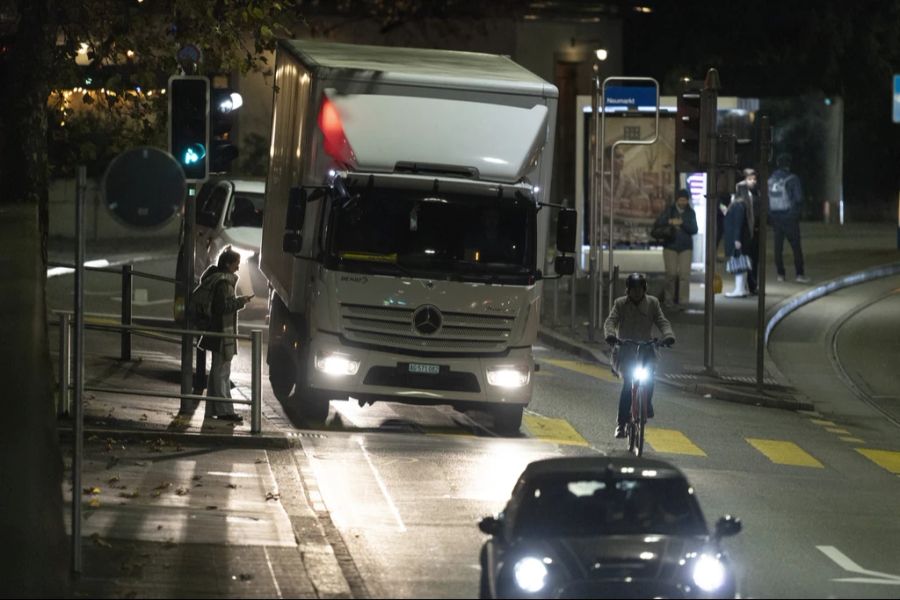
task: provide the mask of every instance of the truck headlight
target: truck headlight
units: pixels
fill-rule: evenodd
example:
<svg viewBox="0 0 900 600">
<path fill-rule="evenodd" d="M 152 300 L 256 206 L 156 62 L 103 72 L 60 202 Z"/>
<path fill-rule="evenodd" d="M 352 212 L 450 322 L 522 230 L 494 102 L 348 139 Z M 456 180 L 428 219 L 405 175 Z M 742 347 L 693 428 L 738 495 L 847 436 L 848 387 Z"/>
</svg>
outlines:
<svg viewBox="0 0 900 600">
<path fill-rule="evenodd" d="M 506 367 L 489 368 L 487 371 L 487 380 L 490 385 L 507 388 L 517 388 L 527 385 L 530 379 L 530 370 L 519 367 Z"/>
<path fill-rule="evenodd" d="M 719 589 L 725 581 L 726 575 L 725 567 L 719 559 L 713 556 L 706 554 L 701 554 L 694 564 L 692 576 L 695 584 L 702 590 L 706 592 L 713 592 Z"/>
<path fill-rule="evenodd" d="M 328 375 L 335 376 L 341 376 L 354 375 L 359 371 L 360 361 L 352 359 L 345 355 L 333 353 L 322 355 L 317 355 L 315 365 L 318 370 Z"/>
<path fill-rule="evenodd" d="M 548 571 L 544 561 L 534 557 L 526 557 L 519 560 L 514 566 L 514 575 L 516 583 L 523 591 L 530 593 L 536 593 L 543 589 L 546 583 Z"/>
<path fill-rule="evenodd" d="M 643 382 L 647 380 L 649 376 L 649 370 L 643 366 L 639 366 L 634 369 L 633 374 L 633 378 L 638 382 Z"/>
</svg>

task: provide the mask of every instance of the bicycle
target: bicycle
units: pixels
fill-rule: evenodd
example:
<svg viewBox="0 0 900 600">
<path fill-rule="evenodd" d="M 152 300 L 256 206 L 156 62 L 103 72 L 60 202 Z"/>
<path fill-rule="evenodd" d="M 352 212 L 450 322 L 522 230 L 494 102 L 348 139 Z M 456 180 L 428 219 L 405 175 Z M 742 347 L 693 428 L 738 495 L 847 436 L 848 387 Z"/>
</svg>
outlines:
<svg viewBox="0 0 900 600">
<path fill-rule="evenodd" d="M 638 457 L 642 456 L 645 436 L 645 427 L 647 419 L 647 407 L 650 401 L 645 398 L 647 391 L 645 383 L 653 381 L 656 354 L 655 349 L 666 345 L 655 338 L 644 342 L 635 340 L 623 339 L 617 340 L 619 345 L 631 344 L 637 347 L 637 365 L 633 367 L 632 376 L 632 401 L 628 420 L 625 425 L 628 451 Z"/>
</svg>

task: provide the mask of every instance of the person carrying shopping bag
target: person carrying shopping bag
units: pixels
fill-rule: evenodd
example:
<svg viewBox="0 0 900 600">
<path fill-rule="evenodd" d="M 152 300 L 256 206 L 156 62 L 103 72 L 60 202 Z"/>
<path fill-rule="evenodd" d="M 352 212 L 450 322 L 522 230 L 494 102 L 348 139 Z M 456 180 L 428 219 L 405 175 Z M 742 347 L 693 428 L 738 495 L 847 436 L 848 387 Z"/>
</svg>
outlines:
<svg viewBox="0 0 900 600">
<path fill-rule="evenodd" d="M 735 276 L 734 290 L 724 295 L 730 298 L 742 298 L 748 296 L 747 274 L 751 267 L 751 258 L 742 251 L 749 246 L 755 218 L 753 207 L 748 197 L 742 194 L 735 194 L 725 216 L 724 232 L 726 264 L 726 270 Z"/>
</svg>

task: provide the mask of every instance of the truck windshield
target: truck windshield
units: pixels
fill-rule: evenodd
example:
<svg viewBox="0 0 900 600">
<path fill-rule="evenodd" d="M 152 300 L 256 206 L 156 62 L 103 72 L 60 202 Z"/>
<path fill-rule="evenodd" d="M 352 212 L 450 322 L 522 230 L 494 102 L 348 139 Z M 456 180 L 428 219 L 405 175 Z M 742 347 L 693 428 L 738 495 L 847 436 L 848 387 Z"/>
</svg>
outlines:
<svg viewBox="0 0 900 600">
<path fill-rule="evenodd" d="M 453 278 L 464 280 L 522 283 L 533 277 L 535 261 L 536 208 L 533 202 L 527 200 L 390 189 L 353 190 L 349 199 L 334 199 L 329 222 L 329 262 L 341 269 L 411 276 Z"/>
</svg>

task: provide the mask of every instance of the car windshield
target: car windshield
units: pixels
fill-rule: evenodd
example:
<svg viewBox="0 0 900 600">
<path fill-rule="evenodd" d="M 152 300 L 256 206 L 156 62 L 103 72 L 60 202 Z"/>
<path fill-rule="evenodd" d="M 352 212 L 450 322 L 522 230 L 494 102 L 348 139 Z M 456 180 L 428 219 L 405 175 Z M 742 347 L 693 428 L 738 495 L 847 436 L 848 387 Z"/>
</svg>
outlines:
<svg viewBox="0 0 900 600">
<path fill-rule="evenodd" d="M 514 524 L 514 535 L 521 537 L 557 537 L 648 534 L 675 535 L 704 535 L 708 533 L 701 511 L 685 480 L 678 478 L 642 478 L 628 479 L 567 476 L 548 476 L 526 485 Z"/>
<path fill-rule="evenodd" d="M 493 277 L 520 277 L 533 274 L 535 262 L 535 204 L 526 199 L 498 199 L 492 196 L 478 196 L 381 188 L 353 191 L 349 199 L 337 199 L 332 202 L 329 252 L 330 258 L 345 268 L 374 272 L 398 273 L 415 276 L 435 276 L 435 272 L 477 281 Z"/>
</svg>

